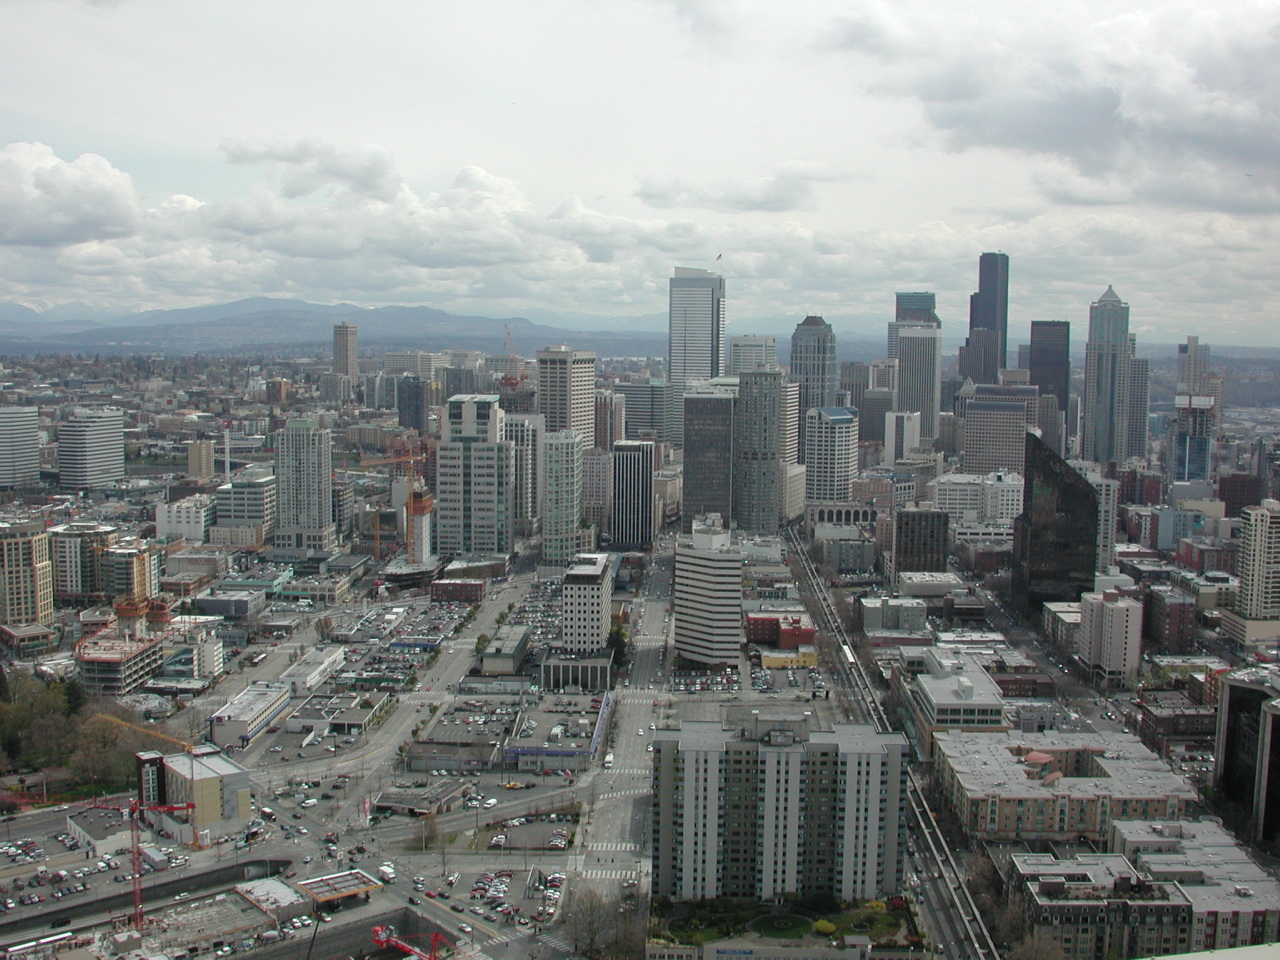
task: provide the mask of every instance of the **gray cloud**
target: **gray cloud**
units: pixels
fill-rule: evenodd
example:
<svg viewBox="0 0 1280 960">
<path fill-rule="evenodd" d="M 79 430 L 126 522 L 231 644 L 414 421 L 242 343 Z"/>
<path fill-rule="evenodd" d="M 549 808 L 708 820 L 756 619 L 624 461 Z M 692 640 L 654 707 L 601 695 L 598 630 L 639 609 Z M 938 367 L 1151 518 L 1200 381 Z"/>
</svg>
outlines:
<svg viewBox="0 0 1280 960">
<path fill-rule="evenodd" d="M 233 140 L 224 141 L 219 148 L 229 162 L 237 164 L 274 163 L 282 167 L 280 186 L 283 196 L 291 198 L 304 196 L 333 185 L 344 187 L 358 195 L 388 202 L 393 201 L 403 184 L 394 167 L 394 162 L 389 152 L 378 146 L 340 147 L 309 138 L 291 143 L 268 143 Z"/>
<path fill-rule="evenodd" d="M 1068 189 L 1060 173 L 1044 180 L 1047 195 L 1060 202 L 1098 203 L 1104 197 L 1173 205 L 1247 212 L 1274 211 L 1280 171 L 1280 7 L 1257 5 L 1225 11 L 1181 2 L 1092 21 L 1077 7 L 1055 13 L 1035 5 L 994 15 L 934 16 L 940 8 L 909 3 L 869 7 L 840 21 L 821 44 L 874 62 L 879 70 L 876 89 L 919 101 L 927 121 L 944 134 L 951 148 L 995 147 L 1058 158 L 1095 185 Z"/>
</svg>

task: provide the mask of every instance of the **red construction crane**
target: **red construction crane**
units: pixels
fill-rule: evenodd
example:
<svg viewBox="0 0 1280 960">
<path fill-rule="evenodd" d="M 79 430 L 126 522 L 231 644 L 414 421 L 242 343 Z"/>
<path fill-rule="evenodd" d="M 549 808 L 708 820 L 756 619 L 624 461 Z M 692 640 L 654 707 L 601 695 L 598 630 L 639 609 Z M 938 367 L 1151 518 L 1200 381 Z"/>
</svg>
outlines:
<svg viewBox="0 0 1280 960">
<path fill-rule="evenodd" d="M 398 935 L 394 927 L 389 925 L 380 925 L 372 927 L 372 934 L 375 945 L 381 949 L 389 947 L 394 947 L 411 956 L 424 960 L 438 960 L 443 956 L 442 948 L 447 949 L 453 947 L 448 939 L 439 932 L 432 932 L 430 950 L 425 952 Z"/>
<path fill-rule="evenodd" d="M 105 801 L 91 801 L 86 804 L 95 808 L 120 810 L 129 821 L 131 837 L 130 843 L 133 904 L 133 922 L 135 929 L 142 932 L 145 919 L 143 906 L 141 816 L 143 810 L 163 812 L 169 812 L 195 809 L 195 804 L 190 802 L 181 804 L 144 804 L 136 797 L 131 797 L 115 804 Z"/>
<path fill-rule="evenodd" d="M 169 812 L 195 809 L 195 803 L 171 804 L 144 804 L 136 797 L 125 797 L 94 799 L 74 802 L 68 805 L 119 811 L 129 822 L 131 838 L 130 847 L 133 905 L 133 923 L 136 929 L 142 930 L 145 918 L 143 906 L 141 814 L 143 810 Z M 2 795 L 21 802 L 46 803 L 48 798 L 22 793 L 9 792 Z"/>
</svg>

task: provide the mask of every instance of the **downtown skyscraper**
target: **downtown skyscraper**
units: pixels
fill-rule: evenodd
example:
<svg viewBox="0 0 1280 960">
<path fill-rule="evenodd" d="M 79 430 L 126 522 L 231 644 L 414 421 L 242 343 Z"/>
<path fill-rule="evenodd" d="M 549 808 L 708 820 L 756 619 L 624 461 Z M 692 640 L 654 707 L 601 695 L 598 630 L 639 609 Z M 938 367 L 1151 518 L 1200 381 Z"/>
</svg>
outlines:
<svg viewBox="0 0 1280 960">
<path fill-rule="evenodd" d="M 804 463 L 806 413 L 813 408 L 834 407 L 839 379 L 839 366 L 836 357 L 836 337 L 829 323 L 819 316 L 807 316 L 796 328 L 792 336 L 789 366 L 791 380 L 799 385 L 799 397 L 797 427 L 800 462 Z"/>
<path fill-rule="evenodd" d="M 726 371 L 725 306 L 725 282 L 722 276 L 697 268 L 676 267 L 669 284 L 669 407 L 666 439 L 675 446 L 683 447 L 683 396 L 690 383 L 717 377 Z"/>
<path fill-rule="evenodd" d="M 1149 362 L 1135 357 L 1136 340 L 1129 330 L 1129 307 L 1109 285 L 1103 295 L 1090 306 L 1083 405 L 1082 458 L 1101 464 L 1118 463 L 1146 456 L 1149 386 Z"/>
<path fill-rule="evenodd" d="M 333 374 L 348 377 L 353 385 L 358 382 L 359 375 L 358 352 L 358 326 L 345 322 L 333 326 Z"/>
<path fill-rule="evenodd" d="M 994 330 L 997 334 L 994 356 L 996 371 L 1005 368 L 1007 361 L 1008 294 L 1009 258 L 1007 254 L 995 252 L 985 252 L 980 255 L 979 268 L 979 290 L 970 297 L 970 313 L 969 330 L 971 338 L 978 330 Z M 993 379 L 985 382 L 997 382 Z"/>
<path fill-rule="evenodd" d="M 276 437 L 275 468 L 277 483 L 277 516 L 273 542 L 276 549 L 300 557 L 334 552 L 337 545 L 336 527 L 333 518 L 332 462 L 332 433 L 315 419 L 290 419 Z"/>
</svg>

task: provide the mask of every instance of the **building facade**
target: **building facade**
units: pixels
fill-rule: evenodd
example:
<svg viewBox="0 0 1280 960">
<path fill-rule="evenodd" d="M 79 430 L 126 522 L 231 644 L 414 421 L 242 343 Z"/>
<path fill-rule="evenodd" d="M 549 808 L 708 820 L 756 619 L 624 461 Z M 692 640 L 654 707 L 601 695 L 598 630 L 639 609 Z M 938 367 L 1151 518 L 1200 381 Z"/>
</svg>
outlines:
<svg viewBox="0 0 1280 960">
<path fill-rule="evenodd" d="M 702 663 L 736 663 L 741 653 L 743 633 L 743 614 L 742 553 L 732 541 L 730 533 L 713 517 L 701 523 L 695 522 L 690 537 L 682 539 L 676 547 L 673 592 L 673 634 L 676 653 L 681 657 Z"/>
<path fill-rule="evenodd" d="M 852 498 L 853 482 L 858 475 L 859 420 L 857 411 L 849 408 L 827 407 L 810 407 L 805 414 L 805 500 L 811 502 L 844 502 Z"/>
<path fill-rule="evenodd" d="M 448 399 L 443 435 L 437 454 L 437 491 L 436 512 L 437 552 L 443 556 L 458 556 L 470 554 L 509 554 L 514 547 L 515 527 L 514 445 L 503 439 L 505 414 L 496 394 L 457 394 Z"/>
<path fill-rule="evenodd" d="M 81 410 L 58 427 L 58 443 L 59 484 L 63 489 L 82 490 L 102 489 L 111 486 L 124 477 L 124 412 L 114 407 L 98 410 Z"/>
<path fill-rule="evenodd" d="M 536 352 L 536 363 L 538 386 L 538 410 L 546 419 L 547 430 L 552 433 L 568 429 L 574 430 L 587 442 L 593 442 L 595 434 L 595 397 L 596 355 L 594 351 L 576 350 L 567 345 L 555 345 Z"/>
<path fill-rule="evenodd" d="M 14 487 L 35 482 L 39 479 L 40 457 L 39 409 L 35 407 L 13 407 L 0 407 L 0 487 Z"/>
<path fill-rule="evenodd" d="M 723 277 L 702 269 L 677 267 L 669 283 L 669 335 L 668 374 L 670 389 L 666 440 L 683 448 L 683 395 L 691 383 L 716 377 L 726 372 L 725 339 L 725 282 Z"/>
<path fill-rule="evenodd" d="M 54 574 L 50 551 L 50 537 L 42 520 L 0 522 L 0 623 L 11 625 L 36 624 L 48 625 L 53 622 Z"/>
<path fill-rule="evenodd" d="M 1148 362 L 1135 357 L 1135 340 L 1129 331 L 1129 308 L 1109 286 L 1102 296 L 1090 306 L 1089 332 L 1086 349 L 1085 393 L 1083 399 L 1083 432 L 1081 450 L 1083 458 L 1103 465 L 1146 456 L 1149 379 Z"/>
<path fill-rule="evenodd" d="M 358 326 L 345 322 L 333 326 L 333 373 L 339 376 L 348 378 L 349 384 L 356 384 L 359 379 L 358 344 Z"/>
<path fill-rule="evenodd" d="M 906 833 L 906 740 L 900 733 L 878 733 L 871 725 L 837 724 L 831 731 L 813 730 L 807 718 L 754 715 L 726 730 L 716 721 L 684 721 L 678 730 L 659 730 L 654 738 L 652 895 L 682 900 L 723 897 L 770 900 L 789 894 L 827 894 L 844 900 L 873 899 L 900 889 Z"/>
<path fill-rule="evenodd" d="M 836 336 L 831 326 L 822 317 L 811 315 L 799 323 L 792 335 L 789 362 L 790 379 L 799 385 L 798 410 L 798 443 L 800 462 L 804 464 L 806 449 L 804 439 L 807 422 L 806 415 L 811 408 L 830 408 L 835 406 L 839 371 Z"/>
<path fill-rule="evenodd" d="M 336 528 L 333 520 L 332 463 L 332 432 L 313 419 L 288 420 L 276 439 L 277 521 L 273 537 L 274 548 L 302 555 L 333 552 L 337 548 Z"/>
<path fill-rule="evenodd" d="M 612 489 L 611 532 L 614 549 L 647 549 L 651 547 L 657 531 L 658 515 L 654 485 L 654 443 L 647 441 L 627 441 L 615 444 L 612 455 Z"/>
<path fill-rule="evenodd" d="M 580 550 L 583 491 L 583 464 L 584 440 L 574 429 L 549 433 L 544 439 L 543 450 L 541 525 L 543 538 L 542 557 L 544 562 L 555 565 L 567 564 Z"/>
<path fill-rule="evenodd" d="M 612 557 L 608 554 L 582 554 L 573 558 L 568 564 L 563 582 L 561 646 L 568 652 L 579 656 L 590 654 L 602 648 L 607 641 L 611 623 L 613 583 L 614 579 Z"/>
</svg>

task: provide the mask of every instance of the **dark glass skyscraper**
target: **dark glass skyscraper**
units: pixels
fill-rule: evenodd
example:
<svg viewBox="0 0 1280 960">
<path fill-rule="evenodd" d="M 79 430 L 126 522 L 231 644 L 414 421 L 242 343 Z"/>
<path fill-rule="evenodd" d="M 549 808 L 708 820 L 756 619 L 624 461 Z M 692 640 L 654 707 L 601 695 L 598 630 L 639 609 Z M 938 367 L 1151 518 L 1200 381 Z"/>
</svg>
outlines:
<svg viewBox="0 0 1280 960">
<path fill-rule="evenodd" d="M 834 407 L 839 378 L 839 367 L 836 357 L 836 337 L 830 325 L 821 316 L 807 316 L 796 328 L 792 336 L 789 363 L 790 379 L 799 385 L 798 422 L 798 445 L 800 462 L 804 463 L 806 414 L 809 409 Z"/>
<path fill-rule="evenodd" d="M 686 444 L 683 463 L 684 488 L 683 509 L 683 530 L 690 531 L 695 517 L 710 513 L 720 514 L 726 527 L 730 524 L 733 507 L 734 416 L 737 399 L 737 387 L 706 384 L 684 395 L 684 417 Z"/>
<path fill-rule="evenodd" d="M 970 335 L 979 330 L 995 330 L 998 335 L 998 341 L 995 345 L 995 358 L 998 370 L 1006 366 L 1007 348 L 1009 256 L 1003 253 L 987 252 L 981 254 L 979 264 L 979 289 L 970 298 Z M 986 382 L 995 382 L 994 378 Z"/>
<path fill-rule="evenodd" d="M 1023 512 L 1014 520 L 1012 588 L 1014 604 L 1025 613 L 1033 614 L 1046 602 L 1077 602 L 1082 594 L 1093 589 L 1098 552 L 1099 497 L 1093 484 L 1072 467 L 1038 436 L 1028 431 L 1025 440 L 1024 490 Z"/>
<path fill-rule="evenodd" d="M 1066 412 L 1068 406 L 1070 383 L 1069 351 L 1070 347 L 1070 323 L 1066 321 L 1032 321 L 1029 356 L 1030 383 L 1039 388 L 1041 396 L 1050 395 L 1057 397 L 1059 410 Z"/>
</svg>

